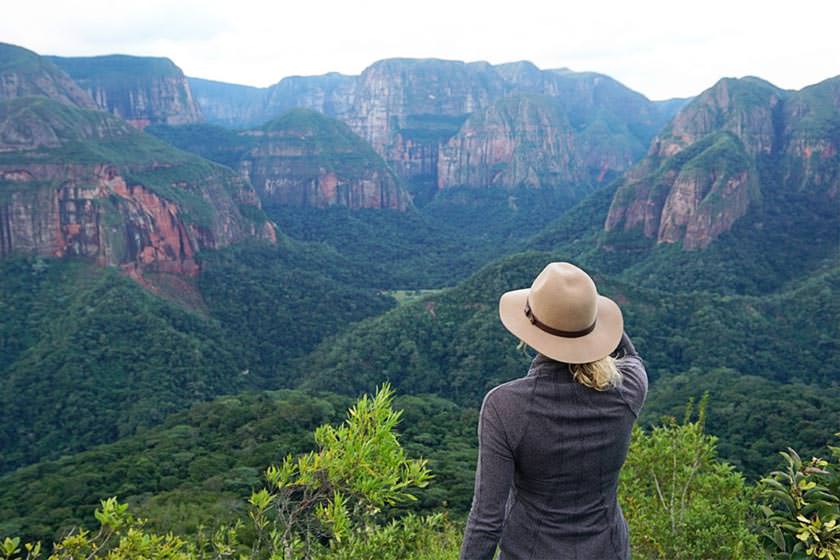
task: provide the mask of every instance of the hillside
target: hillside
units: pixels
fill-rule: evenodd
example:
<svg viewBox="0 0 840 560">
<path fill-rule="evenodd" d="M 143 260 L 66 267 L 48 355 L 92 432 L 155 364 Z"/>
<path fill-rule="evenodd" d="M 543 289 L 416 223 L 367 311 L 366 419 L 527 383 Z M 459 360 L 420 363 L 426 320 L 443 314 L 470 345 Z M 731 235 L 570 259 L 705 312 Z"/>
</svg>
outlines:
<svg viewBox="0 0 840 560">
<path fill-rule="evenodd" d="M 358 320 L 384 312 L 394 301 L 369 288 L 360 268 L 321 248 L 282 241 L 278 246 L 233 247 L 223 251 L 204 251 L 200 256 L 202 273 L 195 281 L 146 272 L 142 278 L 168 299 L 154 295 L 110 268 L 97 267 L 87 260 L 73 259 L 10 258 L 0 261 L 3 281 L 0 290 L 0 402 L 7 413 L 0 421 L 0 441 L 5 452 L 0 459 L 0 472 L 130 435 L 141 427 L 158 424 L 169 414 L 195 402 L 249 388 L 274 387 L 291 384 L 288 363 L 313 349 L 318 342 Z M 327 270 L 322 265 L 328 260 L 334 264 Z"/>
<path fill-rule="evenodd" d="M 836 386 L 840 349 L 836 343 L 839 309 L 831 295 L 840 289 L 840 268 L 835 267 L 812 276 L 796 286 L 768 297 L 724 296 L 701 292 L 673 293 L 645 289 L 595 273 L 601 291 L 621 304 L 628 331 L 647 364 L 655 395 L 659 383 L 688 372 L 730 368 L 735 376 L 746 374 L 758 376 L 779 386 L 774 398 L 781 404 L 791 383 L 804 383 L 828 392 L 828 403 L 838 402 L 840 391 Z M 544 253 L 523 253 L 489 265 L 457 287 L 364 322 L 317 349 L 305 361 L 308 374 L 301 386 L 324 388 L 354 395 L 387 380 L 403 391 L 445 395 L 459 403 L 475 407 L 488 389 L 524 373 L 529 359 L 516 350 L 516 342 L 498 322 L 497 300 L 504 291 L 528 286 L 545 263 L 563 256 Z M 799 447 L 818 448 L 831 438 L 833 428 L 826 424 L 805 443 L 803 433 L 786 432 Z M 759 427 L 752 441 L 766 449 L 785 446 Z M 666 403 L 678 408 L 685 400 Z M 718 433 L 725 444 L 728 433 Z M 749 473 L 760 472 L 751 463 Z M 732 394 L 723 392 L 722 400 Z M 720 396 L 713 392 L 713 402 Z"/>
<path fill-rule="evenodd" d="M 27 467 L 0 478 L 0 534 L 22 534 L 31 538 L 54 539 L 66 528 L 89 525 L 99 496 L 117 495 L 131 503 L 134 510 L 150 518 L 153 527 L 185 534 L 194 533 L 200 523 L 208 526 L 238 518 L 246 508 L 242 497 L 261 484 L 261 473 L 268 465 L 280 462 L 286 454 L 307 452 L 315 446 L 311 431 L 323 423 L 337 423 L 351 402 L 347 397 L 321 392 L 280 391 L 223 397 L 169 416 L 163 425 L 92 450 Z M 471 499 L 474 458 L 474 426 L 478 411 L 464 410 L 439 397 L 406 397 L 398 399 L 395 406 L 405 411 L 400 428 L 402 443 L 413 455 L 427 457 L 437 477 L 434 488 L 422 492 L 415 510 L 432 510 L 446 503 L 458 514 L 466 513 Z"/>
</svg>

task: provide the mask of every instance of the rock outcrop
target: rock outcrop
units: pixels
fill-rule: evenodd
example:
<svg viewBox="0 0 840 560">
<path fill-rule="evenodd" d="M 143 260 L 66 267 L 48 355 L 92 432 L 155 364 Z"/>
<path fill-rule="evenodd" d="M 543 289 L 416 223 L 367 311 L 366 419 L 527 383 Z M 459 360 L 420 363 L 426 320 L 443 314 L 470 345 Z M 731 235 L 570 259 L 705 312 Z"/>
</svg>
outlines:
<svg viewBox="0 0 840 560">
<path fill-rule="evenodd" d="M 272 118 L 265 115 L 265 101 L 268 89 L 188 77 L 188 83 L 194 99 L 200 110 L 202 117 L 209 123 L 235 129 L 261 125 Z"/>
<path fill-rule="evenodd" d="M 439 154 L 437 180 L 440 189 L 458 186 L 469 187 L 498 187 L 565 188 L 579 195 L 590 185 L 610 179 L 629 167 L 638 156 L 638 147 L 623 141 L 616 136 L 587 133 L 587 123 L 572 124 L 574 116 L 561 100 L 541 95 L 515 95 L 503 99 L 469 117 L 457 134 L 441 147 Z"/>
<path fill-rule="evenodd" d="M 840 134 L 840 79 L 836 78 L 794 93 L 786 92 L 758 78 L 727 79 L 720 81 L 685 107 L 652 143 L 646 158 L 626 174 L 618 188 L 605 223 L 605 229 L 614 241 L 624 235 L 639 234 L 658 243 L 681 243 L 686 250 L 706 247 L 764 199 L 768 189 L 806 191 L 824 201 L 836 200 L 840 185 L 840 168 L 837 151 Z"/>
<path fill-rule="evenodd" d="M 193 98 L 189 83 L 180 68 L 167 58 L 140 57 L 121 55 L 88 57 L 46 57 L 62 69 L 89 94 L 99 108 L 126 120 L 136 127 L 142 129 L 150 124 L 170 124 L 174 125 L 201 122 L 201 113 Z"/>
<path fill-rule="evenodd" d="M 241 164 L 242 171 L 255 187 L 265 205 L 303 206 L 312 207 L 344 206 L 350 208 L 386 208 L 404 210 L 410 206 L 410 198 L 397 177 L 379 155 L 344 124 L 314 111 L 297 108 L 259 129 L 243 132 L 256 143 L 244 157 Z"/>
<path fill-rule="evenodd" d="M 94 109 L 96 105 L 92 98 L 75 83 L 69 76 L 50 61 L 29 50 L 10 44 L 0 43 L 0 101 L 22 97 L 35 96 L 43 96 L 65 104 L 81 108 Z"/>
<path fill-rule="evenodd" d="M 836 201 L 840 192 L 840 75 L 803 89 L 786 99 L 782 114 L 784 146 L 782 152 L 781 174 L 789 189 Z"/>
<path fill-rule="evenodd" d="M 119 266 L 133 273 L 146 270 L 194 275 L 198 270 L 195 253 L 204 248 L 217 248 L 252 237 L 275 241 L 275 229 L 263 216 L 257 196 L 250 185 L 231 170 L 176 150 L 104 113 L 71 108 L 43 98 L 22 98 L 0 103 L 0 256 L 21 253 L 54 256 L 81 256 L 95 259 L 101 265 Z"/>
</svg>

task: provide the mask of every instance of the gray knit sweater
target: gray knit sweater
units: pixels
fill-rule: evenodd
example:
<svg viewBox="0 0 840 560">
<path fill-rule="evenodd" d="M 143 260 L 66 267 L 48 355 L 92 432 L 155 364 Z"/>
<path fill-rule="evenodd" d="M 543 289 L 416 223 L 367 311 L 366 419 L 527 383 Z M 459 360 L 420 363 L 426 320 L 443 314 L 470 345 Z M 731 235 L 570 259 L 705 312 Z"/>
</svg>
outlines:
<svg viewBox="0 0 840 560">
<path fill-rule="evenodd" d="M 616 353 L 624 357 L 617 362 L 624 378 L 620 388 L 597 391 L 574 381 L 566 365 L 538 354 L 526 376 L 500 385 L 486 395 L 481 410 L 479 424 L 479 455 L 473 501 L 461 551 L 462 560 L 492 560 L 498 543 L 501 560 L 539 559 L 626 560 L 631 558 L 627 527 L 616 497 L 619 473 L 628 452 L 631 430 L 645 399 L 648 382 L 643 363 L 625 333 Z"/>
</svg>

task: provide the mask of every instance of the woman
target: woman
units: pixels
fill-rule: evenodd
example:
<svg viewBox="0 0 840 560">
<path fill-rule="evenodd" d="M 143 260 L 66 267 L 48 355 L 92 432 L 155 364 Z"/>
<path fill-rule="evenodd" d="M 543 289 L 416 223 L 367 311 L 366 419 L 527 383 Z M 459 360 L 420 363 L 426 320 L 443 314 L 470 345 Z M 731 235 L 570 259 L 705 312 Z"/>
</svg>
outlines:
<svg viewBox="0 0 840 560">
<path fill-rule="evenodd" d="M 540 273 L 530 288 L 504 293 L 499 304 L 502 323 L 514 335 L 539 352 L 525 377 L 508 382 L 491 390 L 484 399 L 479 420 L 479 456 L 473 502 L 461 551 L 462 560 L 492 559 L 499 544 L 501 560 L 539 559 L 620 560 L 630 559 L 628 530 L 616 497 L 619 473 L 627 454 L 631 431 L 647 393 L 647 377 L 643 364 L 628 337 L 623 334 L 622 312 L 611 299 L 598 295 L 594 282 L 584 271 L 568 263 L 551 263 Z"/>
</svg>

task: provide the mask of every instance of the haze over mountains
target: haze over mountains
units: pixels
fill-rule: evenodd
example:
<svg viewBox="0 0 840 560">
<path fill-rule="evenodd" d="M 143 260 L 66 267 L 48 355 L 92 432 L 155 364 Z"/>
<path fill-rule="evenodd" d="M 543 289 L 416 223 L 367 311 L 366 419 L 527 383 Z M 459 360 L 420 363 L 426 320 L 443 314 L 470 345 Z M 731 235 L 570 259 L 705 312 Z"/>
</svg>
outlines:
<svg viewBox="0 0 840 560">
<path fill-rule="evenodd" d="M 428 59 L 387 59 L 374 63 L 358 76 L 291 77 L 263 89 L 188 78 L 170 60 L 114 55 L 84 58 L 44 57 L 17 46 L 0 44 L 0 407 L 7 412 L 0 421 L 0 534 L 44 535 L 86 515 L 99 496 L 116 490 L 154 510 L 188 488 L 200 488 L 197 500 L 220 505 L 253 481 L 234 460 L 182 461 L 168 470 L 110 476 L 127 468 L 114 454 L 141 453 L 148 442 L 183 429 L 196 430 L 195 458 L 205 457 L 208 425 L 268 435 L 259 421 L 260 396 L 215 402 L 182 415 L 153 433 L 143 432 L 199 401 L 248 390 L 300 388 L 310 391 L 271 397 L 291 433 L 312 427 L 283 412 L 296 398 L 312 418 L 334 418 L 326 402 L 340 402 L 389 380 L 404 394 L 436 394 L 406 399 L 413 406 L 469 424 L 482 395 L 494 384 L 522 374 L 528 362 L 498 323 L 495 302 L 503 290 L 525 287 L 549 260 L 571 260 L 592 271 L 603 291 L 621 303 L 629 329 L 654 378 L 647 422 L 677 411 L 690 398 L 711 391 L 710 428 L 720 437 L 725 455 L 753 478 L 774 465 L 775 451 L 791 445 L 816 454 L 840 424 L 840 297 L 840 75 L 794 92 L 780 89 L 756 77 L 724 78 L 690 100 L 653 102 L 603 74 L 541 69 L 526 61 L 499 65 Z M 471 459 L 450 463 L 467 441 L 438 434 L 423 450 L 446 469 L 444 489 L 423 507 L 468 506 Z M 67 487 L 68 511 L 28 510 L 19 484 L 33 497 L 50 491 L 76 468 L 91 474 Z M 282 443 L 297 451 L 306 447 L 296 435 Z M 229 403 L 239 416 L 223 423 Z M 312 396 L 319 389 L 345 396 Z"/>
</svg>

